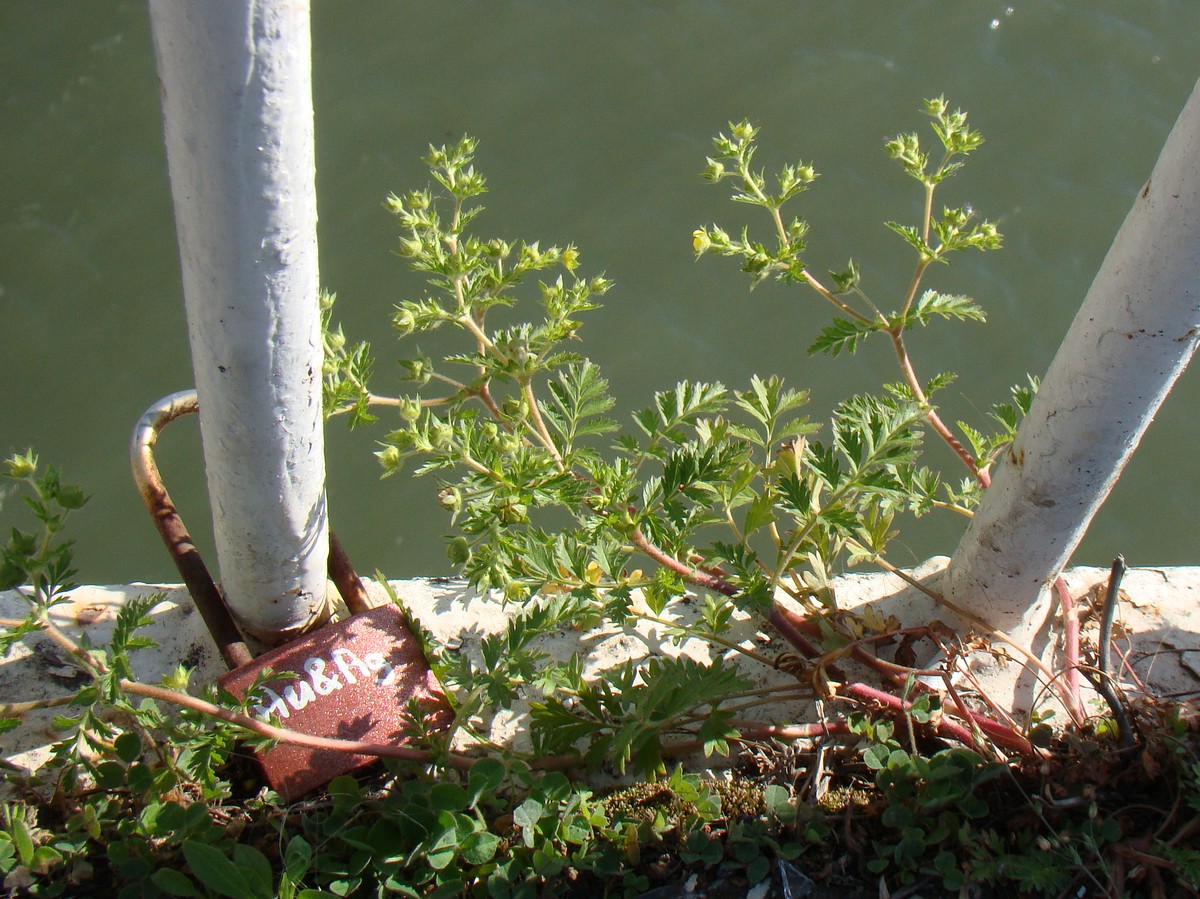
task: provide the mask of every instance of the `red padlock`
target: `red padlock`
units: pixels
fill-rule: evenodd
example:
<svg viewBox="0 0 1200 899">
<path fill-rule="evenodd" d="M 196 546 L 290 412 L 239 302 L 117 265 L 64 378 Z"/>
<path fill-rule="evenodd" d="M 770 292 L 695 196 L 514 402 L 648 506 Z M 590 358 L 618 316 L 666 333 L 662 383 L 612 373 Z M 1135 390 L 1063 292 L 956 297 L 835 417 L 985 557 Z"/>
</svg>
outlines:
<svg viewBox="0 0 1200 899">
<path fill-rule="evenodd" d="M 242 700 L 266 668 L 279 675 L 261 684 L 252 700 L 253 714 L 304 734 L 380 744 L 404 745 L 411 727 L 410 702 L 414 700 L 426 731 L 448 728 L 454 715 L 401 611 L 394 604 L 371 608 L 364 588 L 336 537 L 330 534 L 329 573 L 352 615 L 253 658 L 166 490 L 152 454 L 160 430 L 172 420 L 199 409 L 194 390 L 172 394 L 147 409 L 135 429 L 131 449 L 135 480 L 167 549 L 231 672 L 218 680 L 222 687 Z M 289 801 L 329 782 L 333 778 L 376 761 L 373 757 L 280 742 L 258 756 L 267 783 Z"/>
</svg>

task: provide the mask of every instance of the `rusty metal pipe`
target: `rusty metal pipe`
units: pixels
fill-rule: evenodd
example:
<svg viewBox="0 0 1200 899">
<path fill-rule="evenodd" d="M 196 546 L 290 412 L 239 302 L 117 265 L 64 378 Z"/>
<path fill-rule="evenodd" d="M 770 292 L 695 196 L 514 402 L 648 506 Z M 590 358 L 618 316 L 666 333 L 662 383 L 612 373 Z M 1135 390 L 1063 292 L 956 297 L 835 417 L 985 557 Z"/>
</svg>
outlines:
<svg viewBox="0 0 1200 899">
<path fill-rule="evenodd" d="M 218 589 L 207 569 L 163 483 L 152 451 L 162 428 L 175 419 L 198 410 L 197 393 L 191 390 L 174 393 L 160 400 L 148 408 L 135 427 L 131 444 L 131 460 L 134 478 L 144 502 L 176 567 L 229 668 L 236 668 L 249 663 L 253 658 Z"/>
<path fill-rule="evenodd" d="M 328 561 L 329 576 L 334 583 L 351 614 L 358 614 L 369 611 L 371 607 L 365 588 L 336 535 L 330 530 L 330 541 Z"/>
<path fill-rule="evenodd" d="M 236 668 L 251 661 L 252 657 L 217 586 L 208 571 L 164 485 L 153 454 L 158 435 L 167 424 L 181 416 L 198 412 L 198 398 L 195 390 L 174 393 L 160 400 L 147 409 L 135 428 L 131 445 L 131 460 L 135 482 L 178 571 L 229 667 Z M 352 615 L 368 611 L 370 606 L 366 590 L 336 535 L 330 530 L 329 574 Z"/>
</svg>

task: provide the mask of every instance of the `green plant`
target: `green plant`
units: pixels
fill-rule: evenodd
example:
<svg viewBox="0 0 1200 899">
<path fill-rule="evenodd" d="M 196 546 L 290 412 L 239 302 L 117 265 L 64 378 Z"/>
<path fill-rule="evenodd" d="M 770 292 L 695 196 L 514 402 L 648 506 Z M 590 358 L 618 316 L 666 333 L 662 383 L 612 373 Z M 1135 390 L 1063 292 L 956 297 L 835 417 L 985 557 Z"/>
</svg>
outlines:
<svg viewBox="0 0 1200 899">
<path fill-rule="evenodd" d="M 21 498 L 41 527 L 27 532 L 13 526 L 6 544 L 0 550 L 0 589 L 9 589 L 26 583 L 31 590 L 33 601 L 41 608 L 47 608 L 74 586 L 73 578 L 76 572 L 71 568 L 71 541 L 62 539 L 61 533 L 70 514 L 84 505 L 88 499 L 78 487 L 63 482 L 57 469 L 51 466 L 40 472 L 37 456 L 30 450 L 23 454 L 14 454 L 5 461 L 2 474 L 13 492 L 21 490 Z M 0 500 L 8 492 L 0 492 Z"/>
<path fill-rule="evenodd" d="M 897 869 L 901 883 L 912 883 L 918 874 L 934 875 L 947 891 L 958 891 L 969 879 L 960 866 L 959 857 L 975 837 L 976 828 L 989 812 L 989 805 L 979 794 L 980 788 L 1002 774 L 1004 766 L 997 762 L 987 763 L 974 751 L 964 747 L 949 748 L 926 755 L 900 747 L 890 722 L 860 720 L 851 726 L 869 739 L 862 756 L 874 776 L 883 810 L 879 821 L 891 838 L 875 840 L 875 855 L 867 867 L 876 873 Z"/>
<path fill-rule="evenodd" d="M 967 706 L 949 675 L 961 643 L 940 621 L 907 627 L 872 610 L 841 610 L 829 582 L 843 566 L 870 562 L 892 571 L 885 554 L 898 516 L 941 509 L 968 514 L 1036 389 L 1036 381 L 993 410 L 994 434 L 943 423 L 931 399 L 951 376 L 917 379 L 905 334 L 936 319 L 982 319 L 974 301 L 922 288 L 929 270 L 960 250 L 998 248 L 999 233 L 964 207 L 934 212 L 934 195 L 982 140 L 941 98 L 926 103 L 940 149 L 932 157 L 912 133 L 889 140 L 885 149 L 922 188 L 916 224 L 887 223 L 917 255 L 891 312 L 869 296 L 853 260 L 825 284 L 804 261 L 807 222 L 782 213 L 818 176 L 808 164 L 785 165 L 772 183 L 752 167 L 757 131 L 744 121 L 718 137 L 704 176 L 734 185 L 733 200 L 765 211 L 775 233 L 768 242 L 711 225 L 693 233 L 695 251 L 739 258 L 753 285 L 769 277 L 804 286 L 837 310 L 810 350 L 836 356 L 878 333 L 894 348 L 902 382 L 840 402 L 826 427 L 801 415 L 808 396 L 776 376 L 754 377 L 743 391 L 712 383 L 684 383 L 658 393 L 624 434 L 610 416 L 616 404 L 597 365 L 568 348 L 611 282 L 580 275 L 577 250 L 472 236 L 485 180 L 473 169 L 474 141 L 430 150 L 434 187 L 389 198 L 403 230 L 400 253 L 429 278 L 430 294 L 398 305 L 393 321 L 404 337 L 444 327 L 464 333 L 467 347 L 436 362 L 420 354 L 401 361 L 411 392 L 390 398 L 371 393 L 372 355 L 333 324 L 333 295 L 323 296 L 326 410 L 361 426 L 388 408 L 400 418 L 378 454 L 387 475 L 409 463 L 436 481 L 456 532 L 448 550 L 474 586 L 495 590 L 516 606 L 504 631 L 481 637 L 480 656 L 448 651 L 413 621 L 438 676 L 453 690 L 454 727 L 419 748 L 332 741 L 340 749 L 388 758 L 382 782 L 337 778 L 319 800 L 284 807 L 270 791 L 247 792 L 233 763 L 239 734 L 253 743 L 312 739 L 250 718 L 234 703 L 187 695 L 188 672 L 180 668 L 157 687 L 135 681 L 129 663 L 156 596 L 130 602 L 104 647 L 71 640 L 45 614 L 72 588 L 71 551 L 60 531 L 85 498 L 29 453 L 9 458 L 4 471 L 40 524 L 32 533 L 14 529 L 0 560 L 0 586 L 26 585 L 27 616 L 0 622 L 3 649 L 39 635 L 58 644 L 84 674 L 80 688 L 47 704 L 62 708 L 52 764 L 36 778 L 9 777 L 27 798 L 0 807 L 0 869 L 5 889 L 59 896 L 110 880 L 119 896 L 275 896 L 285 899 L 371 895 L 533 897 L 573 880 L 632 897 L 648 889 L 656 852 L 673 852 L 670 874 L 730 869 L 759 882 L 777 861 L 826 850 L 835 822 L 785 774 L 750 785 L 707 782 L 667 762 L 684 751 L 721 754 L 780 733 L 745 722 L 743 710 L 802 695 L 822 700 L 820 720 L 793 725 L 786 732 L 825 740 L 803 764 L 820 770 L 827 750 L 846 786 L 859 758 L 871 773 L 879 813 L 868 818 L 871 873 L 895 870 L 903 883 L 929 877 L 951 892 L 972 883 L 1058 894 L 1086 878 L 1133 884 L 1196 883 L 1200 782 L 1191 716 L 1165 714 L 1145 764 L 1147 783 L 1169 771 L 1176 794 L 1164 807 L 1096 799 L 1089 782 L 1051 783 L 1054 770 L 1094 771 L 1097 783 L 1123 776 L 1098 738 L 1064 746 Z M 670 641 L 700 640 L 796 676 L 796 685 L 756 690 L 725 662 L 653 654 L 586 679 L 580 660 L 556 661 L 543 646 L 547 633 L 636 620 L 653 621 Z M 532 753 L 503 750 L 485 741 L 489 718 L 521 694 L 532 695 Z M 731 638 L 730 623 L 743 614 L 780 632 L 792 650 L 769 658 Z M 602 796 L 554 769 L 588 766 L 642 775 L 633 785 Z M 925 428 L 939 436 L 968 470 L 957 485 L 920 463 Z M 947 662 L 933 673 L 902 664 L 920 639 L 939 647 Z M 468 755 L 449 748 L 457 730 L 471 732 L 487 752 Z M 0 706 L 0 727 L 9 727 L 36 702 Z M 535 275 L 540 314 L 522 316 Z M 671 613 L 686 600 L 697 614 L 685 620 Z"/>
<path fill-rule="evenodd" d="M 485 180 L 473 167 L 474 140 L 432 149 L 427 161 L 436 187 L 388 198 L 401 226 L 400 254 L 428 278 L 429 294 L 397 304 L 393 322 L 402 337 L 447 327 L 463 332 L 467 346 L 437 361 L 422 355 L 400 360 L 411 392 L 386 399 L 367 390 L 371 361 L 365 344 L 350 346 L 339 329 L 327 332 L 326 410 L 361 423 L 370 407 L 395 408 L 401 425 L 387 434 L 378 455 L 387 475 L 415 462 L 417 476 L 433 476 L 456 531 L 447 550 L 472 584 L 524 605 L 505 634 L 485 641 L 483 666 L 455 655 L 434 665 L 459 698 L 457 726 L 475 729 L 531 682 L 543 696 L 533 707 L 532 738 L 540 753 L 564 753 L 579 745 L 592 764 L 604 759 L 645 772 L 663 769 L 662 747 L 673 739 L 697 740 L 706 752 L 723 752 L 744 734 L 725 705 L 746 688 L 726 667 L 683 658 L 629 663 L 588 684 L 577 665 L 550 662 L 536 638 L 550 628 L 645 618 L 673 628 L 673 635 L 756 656 L 724 637 L 736 610 L 764 618 L 797 648 L 787 659 L 758 659 L 816 684 L 843 681 L 833 660 L 848 653 L 870 662 L 885 643 L 936 637 L 936 629 L 902 633 L 897 624 L 840 611 L 828 590 L 829 578 L 845 564 L 882 564 L 897 515 L 942 507 L 970 514 L 991 461 L 1010 438 L 1033 391 L 1015 390 L 1013 403 L 996 407 L 994 436 L 961 425 L 970 453 L 942 422 L 929 397 L 952 376 L 919 382 L 904 342 L 907 330 L 940 319 L 982 319 L 982 310 L 968 298 L 921 289 L 928 269 L 960 250 L 998 248 L 997 228 L 963 207 L 934 212 L 934 195 L 983 139 L 940 98 L 925 104 L 941 148 L 935 161 L 912 133 L 889 140 L 885 149 L 922 188 L 922 213 L 914 225 L 887 224 L 915 250 L 917 260 L 894 312 L 884 313 L 865 291 L 853 261 L 825 287 L 804 262 L 807 223 L 782 211 L 818 177 L 808 164 L 784 166 L 772 185 L 752 167 L 757 131 L 744 121 L 718 137 L 704 177 L 734 183 L 733 200 L 765 210 L 776 231 L 771 244 L 712 225 L 693 234 L 696 252 L 740 257 L 753 285 L 769 277 L 809 286 L 839 313 L 810 350 L 836 355 L 875 333 L 888 335 L 904 379 L 878 395 L 854 395 L 837 406 L 823 440 L 818 425 L 800 413 L 808 397 L 776 376 L 757 377 L 741 392 L 713 383 L 680 383 L 633 416 L 634 431 L 621 433 L 609 414 L 616 404 L 598 367 L 568 346 L 611 282 L 580 275 L 577 250 L 474 236 Z M 935 729 L 972 746 L 980 733 L 1008 751 L 1030 752 L 1029 741 L 1009 727 L 971 713 L 951 699 Z M 919 463 L 924 426 L 943 437 L 972 476 L 956 487 Z M 910 701 L 864 683 L 840 684 L 826 692 L 853 703 L 888 702 L 900 713 Z M 673 625 L 668 609 L 691 589 L 702 592 L 704 617 L 694 626 Z M 523 282 L 536 275 L 540 314 L 523 316 Z M 332 328 L 332 300 L 326 299 L 326 328 Z M 896 687 L 905 679 L 894 668 L 887 674 Z"/>
</svg>

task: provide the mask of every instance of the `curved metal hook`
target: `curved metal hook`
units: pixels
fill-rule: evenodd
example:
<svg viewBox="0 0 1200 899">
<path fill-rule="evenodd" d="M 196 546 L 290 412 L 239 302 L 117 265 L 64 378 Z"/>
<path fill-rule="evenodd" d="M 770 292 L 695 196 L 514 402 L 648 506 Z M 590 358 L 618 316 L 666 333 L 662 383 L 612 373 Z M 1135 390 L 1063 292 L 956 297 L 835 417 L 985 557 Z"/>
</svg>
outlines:
<svg viewBox="0 0 1200 899">
<path fill-rule="evenodd" d="M 130 450 L 134 478 L 144 502 L 177 569 L 228 666 L 236 668 L 248 663 L 253 658 L 217 586 L 205 565 L 163 483 L 153 452 L 159 433 L 170 421 L 199 411 L 198 397 L 195 389 L 174 393 L 154 403 L 144 412 L 134 430 Z M 365 589 L 336 536 L 330 530 L 329 574 L 351 613 L 356 614 L 367 611 L 370 607 Z"/>
<path fill-rule="evenodd" d="M 162 481 L 153 453 L 159 431 L 176 418 L 198 411 L 198 399 L 195 390 L 176 392 L 153 404 L 145 411 L 134 429 L 130 451 L 134 478 L 142 498 L 177 569 L 228 666 L 233 669 L 250 662 L 252 656 L 223 599 L 188 532 Z"/>
</svg>

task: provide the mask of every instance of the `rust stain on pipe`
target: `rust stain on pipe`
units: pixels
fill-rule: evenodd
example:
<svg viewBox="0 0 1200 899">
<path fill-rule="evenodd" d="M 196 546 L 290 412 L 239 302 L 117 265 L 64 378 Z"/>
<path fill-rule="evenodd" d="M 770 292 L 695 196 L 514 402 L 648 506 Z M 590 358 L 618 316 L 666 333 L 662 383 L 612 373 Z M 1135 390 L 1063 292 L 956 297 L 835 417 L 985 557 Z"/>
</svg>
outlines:
<svg viewBox="0 0 1200 899">
<path fill-rule="evenodd" d="M 250 663 L 253 658 L 218 589 L 207 569 L 163 483 L 153 452 L 160 431 L 174 419 L 198 411 L 196 391 L 184 391 L 166 397 L 146 410 L 135 428 L 131 446 L 131 460 L 134 477 L 143 500 L 176 568 L 194 601 L 224 660 L 231 669 Z"/>
</svg>

